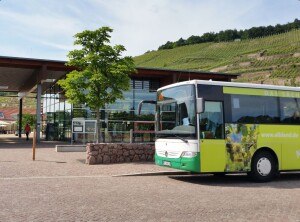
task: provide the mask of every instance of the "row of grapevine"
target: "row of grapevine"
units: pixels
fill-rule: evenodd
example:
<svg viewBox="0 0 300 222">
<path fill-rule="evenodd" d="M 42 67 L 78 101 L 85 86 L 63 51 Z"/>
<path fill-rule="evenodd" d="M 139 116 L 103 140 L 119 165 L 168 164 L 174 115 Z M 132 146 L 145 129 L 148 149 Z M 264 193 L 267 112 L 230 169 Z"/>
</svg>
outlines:
<svg viewBox="0 0 300 222">
<path fill-rule="evenodd" d="M 134 58 L 137 66 L 143 67 L 179 69 L 192 70 L 201 70 L 208 71 L 220 67 L 226 67 L 221 72 L 226 72 L 245 73 L 260 70 L 265 70 L 276 69 L 282 66 L 300 63 L 300 58 L 292 55 L 296 53 L 300 53 L 300 29 L 285 33 L 261 38 L 232 42 L 208 43 L 186 46 L 168 50 L 153 51 Z M 239 65 L 243 63 L 250 63 L 247 65 Z"/>
<path fill-rule="evenodd" d="M 294 66 L 290 66 L 279 68 L 275 70 L 274 71 L 271 76 L 271 77 L 275 78 L 276 77 L 287 78 L 291 78 L 300 76 L 300 65 L 292 65 Z"/>
</svg>

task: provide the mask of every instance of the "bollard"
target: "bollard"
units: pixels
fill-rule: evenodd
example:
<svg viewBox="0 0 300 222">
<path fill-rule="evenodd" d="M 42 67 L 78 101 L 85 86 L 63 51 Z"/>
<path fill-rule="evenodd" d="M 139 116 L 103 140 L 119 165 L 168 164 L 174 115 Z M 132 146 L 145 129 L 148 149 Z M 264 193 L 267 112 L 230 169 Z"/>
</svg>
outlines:
<svg viewBox="0 0 300 222">
<path fill-rule="evenodd" d="M 33 132 L 33 138 L 32 153 L 32 159 L 35 160 L 35 156 L 36 142 L 36 129 L 34 129 Z"/>
<path fill-rule="evenodd" d="M 130 143 L 133 143 L 133 129 L 130 129 Z"/>
</svg>

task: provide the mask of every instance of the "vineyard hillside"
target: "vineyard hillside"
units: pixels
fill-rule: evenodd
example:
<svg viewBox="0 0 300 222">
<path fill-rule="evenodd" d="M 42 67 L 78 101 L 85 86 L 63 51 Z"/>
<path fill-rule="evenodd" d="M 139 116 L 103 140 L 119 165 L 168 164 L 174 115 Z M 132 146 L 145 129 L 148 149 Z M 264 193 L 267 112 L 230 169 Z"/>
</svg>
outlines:
<svg viewBox="0 0 300 222">
<path fill-rule="evenodd" d="M 0 111 L 2 107 L 3 108 L 19 108 L 19 104 L 20 104 L 18 97 L 9 97 L 2 94 L 4 93 L 0 93 Z M 23 100 L 22 105 L 24 109 L 35 109 L 36 107 L 36 99 L 31 97 L 35 96 L 34 95 L 34 94 L 29 98 L 23 98 Z"/>
<path fill-rule="evenodd" d="M 300 85 L 300 28 L 286 33 L 266 37 L 247 40 L 238 40 L 230 42 L 208 43 L 204 43 L 179 47 L 174 49 L 170 49 L 148 52 L 143 55 L 134 58 L 136 66 L 140 67 L 157 68 L 163 68 L 172 69 L 209 71 L 227 73 L 236 73 L 241 75 L 236 81 L 243 82 L 247 82 L 282 85 Z"/>
</svg>

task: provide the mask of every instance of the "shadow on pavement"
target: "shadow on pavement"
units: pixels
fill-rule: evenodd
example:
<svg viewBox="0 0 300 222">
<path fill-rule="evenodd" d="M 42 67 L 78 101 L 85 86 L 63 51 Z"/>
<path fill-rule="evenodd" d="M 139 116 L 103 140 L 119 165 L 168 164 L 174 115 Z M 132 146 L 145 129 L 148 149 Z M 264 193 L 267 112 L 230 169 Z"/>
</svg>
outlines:
<svg viewBox="0 0 300 222">
<path fill-rule="evenodd" d="M 66 163 L 68 162 L 62 161 L 57 161 L 43 160 L 35 160 L 35 162 L 47 162 L 60 163 Z"/>
<path fill-rule="evenodd" d="M 177 176 L 169 176 L 170 179 L 172 179 L 188 183 L 196 184 L 201 185 L 215 186 L 230 187 L 243 187 L 247 188 L 252 187 L 267 187 L 285 189 L 290 189 L 299 188 L 300 184 L 300 172 L 285 172 L 280 174 L 280 176 L 273 181 L 265 183 L 260 183 L 252 182 L 249 177 L 245 174 L 231 174 L 223 176 L 224 177 L 215 176 L 211 174 L 197 175 Z"/>
<path fill-rule="evenodd" d="M 0 134 L 0 149 L 7 149 L 7 148 L 11 149 L 15 149 L 32 148 L 33 144 L 32 138 L 31 138 L 27 141 L 25 137 L 24 136 L 20 138 L 19 137 L 14 135 L 15 134 Z M 55 148 L 56 145 L 69 145 L 70 143 L 71 142 L 57 141 L 46 141 L 43 139 L 41 139 L 40 143 L 39 143 L 35 146 L 38 148 Z"/>
</svg>

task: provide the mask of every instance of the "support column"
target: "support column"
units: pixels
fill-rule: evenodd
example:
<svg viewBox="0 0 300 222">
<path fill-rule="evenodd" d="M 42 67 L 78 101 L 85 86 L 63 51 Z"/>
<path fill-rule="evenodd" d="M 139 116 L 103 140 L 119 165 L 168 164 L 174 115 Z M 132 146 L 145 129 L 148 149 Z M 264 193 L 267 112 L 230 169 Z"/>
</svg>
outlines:
<svg viewBox="0 0 300 222">
<path fill-rule="evenodd" d="M 172 77 L 172 81 L 174 81 L 171 83 L 177 83 L 177 73 L 173 73 Z"/>
<path fill-rule="evenodd" d="M 19 131 L 18 135 L 20 139 L 21 138 L 22 130 L 22 99 L 21 97 L 19 104 L 19 126 L 18 133 Z"/>
<path fill-rule="evenodd" d="M 40 141 L 40 134 L 41 128 L 40 130 L 41 120 L 41 90 L 42 92 L 41 84 L 38 84 L 37 87 L 37 95 L 36 112 L 36 142 L 39 143 Z"/>
</svg>

